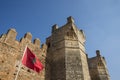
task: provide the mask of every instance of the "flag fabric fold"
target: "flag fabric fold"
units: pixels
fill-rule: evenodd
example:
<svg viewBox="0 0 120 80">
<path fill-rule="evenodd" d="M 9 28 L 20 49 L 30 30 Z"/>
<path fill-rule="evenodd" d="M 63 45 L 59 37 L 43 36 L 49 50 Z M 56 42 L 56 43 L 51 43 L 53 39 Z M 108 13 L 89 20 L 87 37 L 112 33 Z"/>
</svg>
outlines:
<svg viewBox="0 0 120 80">
<path fill-rule="evenodd" d="M 22 58 L 22 64 L 31 69 L 39 73 L 43 68 L 43 65 L 42 64 L 33 52 L 27 47 L 24 52 L 24 54 Z"/>
</svg>

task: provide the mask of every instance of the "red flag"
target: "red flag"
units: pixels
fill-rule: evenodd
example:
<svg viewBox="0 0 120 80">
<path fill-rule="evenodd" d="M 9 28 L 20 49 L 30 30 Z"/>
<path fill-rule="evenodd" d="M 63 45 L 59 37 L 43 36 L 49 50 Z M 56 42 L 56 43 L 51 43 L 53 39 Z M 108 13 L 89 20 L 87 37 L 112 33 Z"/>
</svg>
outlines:
<svg viewBox="0 0 120 80">
<path fill-rule="evenodd" d="M 32 53 L 28 47 L 27 47 L 22 58 L 22 64 L 31 69 L 37 72 L 39 72 L 43 69 L 43 65 L 42 64 L 33 52 Z"/>
</svg>

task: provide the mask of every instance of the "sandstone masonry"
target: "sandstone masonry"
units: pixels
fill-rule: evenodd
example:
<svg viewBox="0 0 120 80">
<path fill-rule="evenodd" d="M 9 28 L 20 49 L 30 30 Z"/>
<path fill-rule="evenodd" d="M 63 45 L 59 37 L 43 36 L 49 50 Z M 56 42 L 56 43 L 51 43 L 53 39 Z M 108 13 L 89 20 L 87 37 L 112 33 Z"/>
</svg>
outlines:
<svg viewBox="0 0 120 80">
<path fill-rule="evenodd" d="M 110 79 L 107 68 L 105 58 L 101 56 L 100 52 L 98 49 L 96 52 L 96 56 L 91 58 L 88 58 L 87 54 L 86 54 L 84 45 L 85 43 L 85 35 L 83 31 L 84 30 L 79 30 L 74 23 L 74 21 L 72 17 L 71 16 L 67 18 L 67 23 L 61 27 L 59 28 L 55 23 L 52 28 L 52 32 L 50 36 L 46 39 L 46 43 L 41 45 L 40 41 L 38 38 L 34 39 L 34 42 L 31 41 L 32 37 L 31 33 L 27 32 L 24 36 L 20 41 L 16 40 L 17 33 L 15 29 L 9 29 L 7 33 L 6 34 L 2 34 L 0 38 L 0 80 L 14 80 L 22 57 L 22 55 L 24 52 L 25 46 L 28 45 L 28 46 L 37 56 L 43 64 L 44 65 L 44 69 L 39 73 L 34 72 L 33 70 L 29 69 L 23 65 L 22 66 L 17 80 L 110 80 Z"/>
</svg>

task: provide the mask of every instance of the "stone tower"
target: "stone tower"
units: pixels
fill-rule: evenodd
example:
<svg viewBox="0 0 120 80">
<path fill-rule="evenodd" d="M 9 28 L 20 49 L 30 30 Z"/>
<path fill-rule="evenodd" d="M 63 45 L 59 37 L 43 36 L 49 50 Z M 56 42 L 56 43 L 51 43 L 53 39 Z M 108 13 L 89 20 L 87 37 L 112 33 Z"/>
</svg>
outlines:
<svg viewBox="0 0 120 80">
<path fill-rule="evenodd" d="M 91 78 L 93 80 L 110 80 L 110 76 L 109 76 L 106 64 L 105 58 L 100 55 L 100 51 L 98 50 L 96 50 L 96 56 L 88 59 L 89 67 Z"/>
<path fill-rule="evenodd" d="M 48 46 L 48 51 L 46 57 L 46 63 L 49 63 L 46 66 L 47 69 L 46 70 L 47 75 L 46 76 L 46 80 L 91 80 L 90 77 L 88 66 L 86 52 L 85 54 L 85 49 L 84 45 L 85 41 L 85 36 L 83 31 L 78 29 L 74 23 L 74 21 L 72 17 L 71 16 L 67 18 L 67 23 L 63 26 L 59 28 L 57 27 L 59 26 L 55 25 L 52 28 L 52 32 L 51 36 L 47 38 L 46 43 Z"/>
</svg>

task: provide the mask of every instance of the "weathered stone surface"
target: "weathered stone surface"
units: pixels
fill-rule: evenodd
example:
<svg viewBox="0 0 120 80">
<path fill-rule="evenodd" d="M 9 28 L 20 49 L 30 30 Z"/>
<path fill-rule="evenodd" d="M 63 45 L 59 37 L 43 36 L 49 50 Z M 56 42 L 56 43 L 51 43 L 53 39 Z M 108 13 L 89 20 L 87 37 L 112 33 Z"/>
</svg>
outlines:
<svg viewBox="0 0 120 80">
<path fill-rule="evenodd" d="M 45 46 L 41 48 L 40 47 L 40 43 L 39 39 L 35 39 L 35 41 L 36 42 L 32 43 L 31 42 L 32 35 L 29 33 L 26 34 L 24 38 L 22 38 L 22 40 L 20 42 L 16 40 L 16 36 L 17 32 L 16 33 L 15 29 L 10 29 L 7 33 L 7 34 L 2 35 L 0 39 L 0 80 L 14 80 L 17 73 L 18 69 L 22 56 L 24 52 L 25 46 L 28 45 L 28 46 L 37 56 L 43 64 L 45 67 L 45 62 L 46 50 Z M 18 78 L 17 80 L 45 80 L 45 69 L 42 70 L 39 74 L 33 71 L 22 65 L 19 73 Z"/>
<path fill-rule="evenodd" d="M 44 69 L 39 73 L 37 73 L 30 69 L 22 65 L 17 80 L 110 80 L 110 78 L 107 69 L 105 58 L 100 55 L 100 51 L 98 49 L 96 52 L 97 56 L 90 58 L 89 59 L 87 55 L 85 52 L 85 46 L 84 46 L 86 38 L 84 33 L 83 30 L 78 30 L 78 29 L 74 23 L 74 21 L 72 17 L 71 16 L 67 18 L 67 23 L 63 26 L 59 28 L 58 27 L 56 24 L 52 27 L 52 34 L 46 40 L 46 44 L 43 44 L 41 45 L 40 41 L 38 38 L 34 39 L 34 41 L 32 44 L 32 34 L 30 33 L 26 33 L 23 38 L 19 41 L 16 40 L 17 33 L 15 29 L 9 29 L 7 33 L 0 36 L 0 80 L 14 80 L 18 70 L 21 59 L 25 49 L 26 45 L 33 51 L 40 60 L 44 66 Z"/>
<path fill-rule="evenodd" d="M 94 61 L 92 61 L 88 58 L 86 52 L 85 54 L 85 49 L 84 45 L 85 41 L 85 35 L 83 31 L 84 30 L 78 30 L 74 23 L 74 21 L 72 17 L 68 17 L 67 19 L 67 23 L 63 26 L 59 28 L 57 27 L 59 26 L 55 25 L 52 28 L 52 35 L 47 38 L 46 43 L 48 46 L 48 51 L 46 57 L 47 58 L 46 60 L 50 62 L 49 65 L 46 62 L 46 68 L 50 70 L 46 70 L 47 75 L 45 76 L 47 77 L 46 80 L 98 80 L 97 76 L 101 76 L 99 80 L 110 80 L 105 78 L 100 75 L 99 72 L 101 72 L 102 74 L 103 70 L 105 74 L 107 72 L 105 72 L 107 68 L 101 69 L 98 70 L 100 71 L 97 71 L 90 67 L 91 64 L 94 64 Z M 109 77 L 108 75 L 104 75 L 105 77 Z M 103 65 L 106 66 L 106 64 Z M 94 58 L 93 60 L 95 60 Z M 88 64 L 89 62 L 89 66 Z M 48 75 L 50 76 L 47 76 Z M 94 75 L 96 76 L 93 76 Z"/>
</svg>

